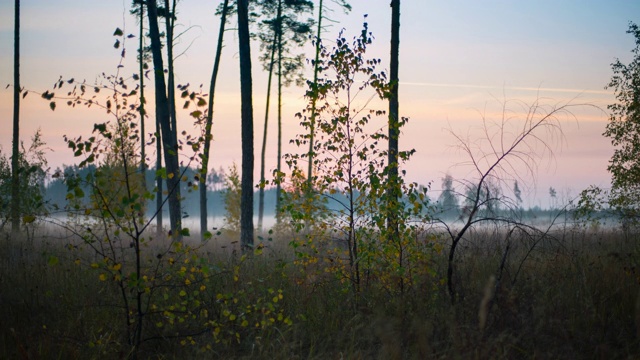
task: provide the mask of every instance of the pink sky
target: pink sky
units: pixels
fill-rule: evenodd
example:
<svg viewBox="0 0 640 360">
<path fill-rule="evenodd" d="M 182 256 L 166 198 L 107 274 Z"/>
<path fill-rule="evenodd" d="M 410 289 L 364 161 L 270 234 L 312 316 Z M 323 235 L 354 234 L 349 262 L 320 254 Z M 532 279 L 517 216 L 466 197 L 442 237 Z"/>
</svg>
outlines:
<svg viewBox="0 0 640 360">
<path fill-rule="evenodd" d="M 452 148 L 456 141 L 446 129 L 466 134 L 469 128 L 479 126 L 482 111 L 490 118 L 500 119 L 501 105 L 496 99 L 508 99 L 531 103 L 538 97 L 547 105 L 567 102 L 592 104 L 603 109 L 614 100 L 612 94 L 604 89 L 611 75 L 609 64 L 617 57 L 627 61 L 634 44 L 631 36 L 625 33 L 631 14 L 640 14 L 640 5 L 626 1 L 538 1 L 534 4 L 517 1 L 486 1 L 480 6 L 474 1 L 416 1 L 403 1 L 402 15 L 400 93 L 401 115 L 411 119 L 400 140 L 401 148 L 416 148 L 417 153 L 407 166 L 408 180 L 423 183 L 434 181 L 434 190 L 439 189 L 442 176 L 449 171 L 456 177 L 468 177 L 469 169 L 454 165 L 466 160 Z M 97 0 L 67 0 L 54 2 L 41 0 L 22 4 L 22 85 L 28 89 L 39 91 L 50 89 L 59 76 L 93 81 L 100 72 L 113 73 L 118 62 L 118 52 L 113 49 L 113 30 L 120 26 L 127 33 L 136 33 L 136 23 L 120 2 Z M 601 136 L 607 121 L 607 113 L 586 107 L 573 109 L 576 119 L 565 120 L 563 127 L 565 138 L 559 142 L 554 161 L 541 162 L 536 180 L 528 183 L 527 205 L 548 206 L 548 187 L 553 186 L 561 196 L 573 196 L 590 184 L 606 186 L 610 180 L 605 168 L 612 152 L 609 140 Z M 203 84 L 208 87 L 218 26 L 212 1 L 193 0 L 180 3 L 178 22 L 188 30 L 177 47 L 187 52 L 177 59 L 177 83 Z M 26 141 L 39 126 L 52 152 L 49 157 L 52 168 L 75 161 L 62 140 L 62 135 L 88 135 L 94 124 L 108 119 L 97 110 L 68 109 L 61 102 L 55 112 L 49 111 L 47 103 L 30 95 L 21 105 L 21 135 Z M 236 34 L 228 31 L 216 104 L 212 163 L 216 168 L 240 161 L 239 84 Z M 329 40 L 344 26 L 349 37 L 358 33 L 365 12 L 375 37 L 371 55 L 385 60 L 388 56 L 388 35 L 390 11 L 387 1 L 354 1 L 351 15 L 333 14 L 340 22 L 323 35 Z M 0 6 L 0 104 L 0 118 L 6 126 L 0 128 L 0 143 L 3 153 L 10 151 L 12 106 L 11 88 L 3 88 L 12 81 L 13 3 L 3 2 Z M 266 77 L 256 59 L 253 64 L 256 167 L 257 175 L 262 134 Z M 295 115 L 304 105 L 301 88 L 288 88 L 284 100 L 284 142 L 300 131 Z M 267 169 L 275 167 L 275 115 L 274 111 L 271 120 Z M 130 54 L 123 72 L 132 74 L 136 67 L 134 54 L 136 46 L 135 39 L 128 44 Z M 180 127 L 189 130 L 192 125 L 187 113 L 180 113 Z M 252 49 L 255 56 L 259 49 L 257 44 Z"/>
</svg>

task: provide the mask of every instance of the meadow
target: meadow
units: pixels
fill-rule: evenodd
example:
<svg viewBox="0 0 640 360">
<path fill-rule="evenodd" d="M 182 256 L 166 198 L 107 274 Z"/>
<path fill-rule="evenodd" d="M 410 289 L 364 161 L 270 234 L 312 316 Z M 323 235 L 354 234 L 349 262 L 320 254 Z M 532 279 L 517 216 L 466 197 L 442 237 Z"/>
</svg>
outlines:
<svg viewBox="0 0 640 360">
<path fill-rule="evenodd" d="M 567 224 L 553 230 L 530 251 L 525 237 L 511 237 L 512 249 L 505 257 L 505 229 L 488 227 L 470 232 L 464 239 L 456 261 L 458 300 L 451 302 L 445 283 L 447 252 L 437 245 L 443 239 L 432 234 L 421 239 L 432 251 L 419 278 L 399 295 L 363 282 L 357 300 L 331 268 L 331 262 L 300 262 L 289 243 L 294 235 L 284 231 L 258 244 L 259 251 L 243 257 L 237 242 L 222 234 L 201 245 L 198 234 L 191 234 L 181 246 L 190 248 L 189 257 L 218 270 L 205 282 L 201 282 L 198 303 L 188 302 L 194 315 L 162 323 L 151 318 L 145 328 L 146 337 L 134 355 L 128 338 L 121 291 L 113 280 L 101 278 L 95 252 L 72 245 L 74 235 L 44 224 L 22 237 L 3 236 L 0 247 L 0 359 L 111 359 L 133 357 L 155 359 L 506 359 L 634 359 L 640 357 L 640 268 L 638 262 L 638 233 L 607 227 Z M 144 251 L 152 255 L 166 246 L 168 239 L 154 239 Z M 148 289 L 149 299 L 162 293 L 161 285 Z M 157 319 L 168 319 L 175 315 L 165 311 Z M 205 311 L 217 324 L 203 321 Z M 184 259 L 175 254 L 175 262 Z M 372 283 L 383 279 L 369 278 Z"/>
</svg>

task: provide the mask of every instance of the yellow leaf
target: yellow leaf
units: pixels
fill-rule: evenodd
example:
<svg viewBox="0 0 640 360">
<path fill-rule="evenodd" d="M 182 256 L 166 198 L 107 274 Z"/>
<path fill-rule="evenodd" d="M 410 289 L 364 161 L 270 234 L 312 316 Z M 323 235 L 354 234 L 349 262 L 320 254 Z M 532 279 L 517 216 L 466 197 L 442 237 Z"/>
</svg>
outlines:
<svg viewBox="0 0 640 360">
<path fill-rule="evenodd" d="M 101 281 L 106 281 L 106 275 L 104 274 L 100 274 L 99 278 L 100 280 Z"/>
<path fill-rule="evenodd" d="M 122 266 L 119 262 L 117 265 L 116 263 L 113 267 L 113 270 L 116 271 L 120 270 Z"/>
<path fill-rule="evenodd" d="M 29 215 L 25 215 L 23 218 L 23 223 L 26 224 L 32 223 L 36 220 L 35 216 Z"/>
</svg>

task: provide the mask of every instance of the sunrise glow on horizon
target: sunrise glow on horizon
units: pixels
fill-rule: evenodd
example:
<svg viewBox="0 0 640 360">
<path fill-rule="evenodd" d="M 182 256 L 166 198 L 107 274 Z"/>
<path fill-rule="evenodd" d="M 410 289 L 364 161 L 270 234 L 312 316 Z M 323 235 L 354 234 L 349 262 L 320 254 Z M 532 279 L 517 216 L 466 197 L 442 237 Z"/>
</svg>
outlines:
<svg viewBox="0 0 640 360">
<path fill-rule="evenodd" d="M 441 179 L 447 172 L 461 178 L 470 174 L 468 168 L 455 166 L 466 159 L 453 148 L 455 141 L 447 129 L 466 134 L 469 128 L 480 125 L 483 114 L 494 122 L 502 116 L 502 102 L 506 101 L 514 112 L 539 100 L 543 106 L 584 103 L 589 106 L 570 108 L 573 115 L 562 120 L 564 137 L 558 141 L 555 158 L 540 161 L 537 177 L 528 185 L 527 206 L 548 206 L 547 189 L 552 186 L 569 198 L 591 184 L 608 187 L 607 163 L 613 151 L 609 140 L 602 136 L 608 117 L 606 106 L 614 101 L 612 92 L 604 89 L 611 76 L 610 63 L 619 58 L 624 61 L 630 58 L 634 38 L 626 33 L 629 21 L 638 22 L 640 3 L 624 1 L 490 1 L 482 2 L 413 0 L 402 4 L 400 59 L 400 114 L 410 119 L 400 138 L 401 149 L 414 148 L 418 151 L 406 168 L 409 180 L 425 184 L 432 181 L 434 191 L 440 188 Z M 129 3 L 98 0 L 78 0 L 50 1 L 40 0 L 22 4 L 21 82 L 25 89 L 40 92 L 50 89 L 59 76 L 94 81 L 100 73 L 114 73 L 119 59 L 119 51 L 113 49 L 113 30 L 118 26 L 128 33 L 136 33 L 136 19 L 129 15 Z M 94 123 L 108 120 L 103 113 L 94 109 L 69 109 L 62 102 L 54 112 L 34 93 L 21 103 L 21 139 L 27 143 L 36 129 L 40 128 L 51 151 L 48 157 L 51 168 L 78 162 L 62 140 L 62 136 L 89 135 Z M 218 28 L 214 2 L 201 0 L 179 2 L 178 19 L 182 31 L 188 30 L 178 44 L 178 53 L 185 53 L 176 59 L 176 82 L 208 87 Z M 240 99 L 236 32 L 228 31 L 226 37 L 216 100 L 211 166 L 217 168 L 240 161 Z M 332 13 L 339 21 L 323 35 L 328 42 L 344 27 L 347 38 L 359 33 L 365 17 L 375 37 L 370 54 L 383 60 L 382 70 L 388 68 L 390 15 L 388 1 L 352 1 L 353 11 L 349 14 Z M 0 147 L 6 155 L 11 149 L 12 89 L 4 86 L 12 83 L 13 5 L 6 1 L 0 5 L 0 118 L 6 125 L 0 129 Z M 259 151 L 262 140 L 266 75 L 258 61 L 259 45 L 255 41 L 252 48 L 253 61 L 256 174 L 259 170 Z M 304 88 L 285 88 L 283 138 L 284 144 L 301 130 L 294 114 L 304 107 Z M 275 168 L 275 109 L 272 105 L 267 169 Z M 136 38 L 127 44 L 128 54 L 122 71 L 128 75 L 136 72 Z M 194 123 L 187 112 L 178 112 L 179 128 L 190 131 Z M 386 104 L 376 102 L 375 107 L 385 108 Z M 146 89 L 153 89 L 150 80 Z M 284 152 L 295 150 L 289 146 Z"/>
</svg>

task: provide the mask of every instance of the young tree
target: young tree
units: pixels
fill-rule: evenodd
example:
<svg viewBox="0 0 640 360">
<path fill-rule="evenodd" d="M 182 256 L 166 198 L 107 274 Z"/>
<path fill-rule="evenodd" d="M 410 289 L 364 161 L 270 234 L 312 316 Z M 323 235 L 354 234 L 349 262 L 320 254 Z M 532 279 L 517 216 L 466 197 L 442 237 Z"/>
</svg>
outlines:
<svg viewBox="0 0 640 360">
<path fill-rule="evenodd" d="M 249 21 L 248 6 L 250 0 L 238 0 L 237 5 L 239 36 L 238 35 L 239 45 L 240 77 L 241 87 L 241 124 L 242 140 L 241 189 L 242 193 L 241 200 L 241 244 L 244 250 L 253 246 L 253 176 L 254 162 L 253 127 L 252 84 Z"/>
<path fill-rule="evenodd" d="M 20 73 L 19 69 L 20 65 L 20 0 L 15 0 L 14 33 L 14 75 L 13 98 L 13 126 L 12 149 L 12 158 L 11 167 L 12 177 L 11 216 L 12 232 L 15 236 L 19 231 L 20 223 L 20 196 L 19 173 L 19 150 L 20 100 Z"/>
<path fill-rule="evenodd" d="M 472 133 L 484 134 L 478 139 L 464 138 L 460 135 L 452 133 L 461 149 L 469 159 L 467 163 L 476 177 L 466 181 L 466 190 L 464 194 L 465 207 L 460 218 L 463 223 L 462 227 L 454 230 L 441 220 L 451 240 L 448 252 L 447 285 L 451 301 L 455 303 L 457 299 L 455 271 L 456 265 L 455 258 L 458 246 L 469 230 L 478 224 L 487 223 L 502 224 L 512 229 L 517 228 L 535 232 L 540 231 L 509 216 L 507 211 L 496 212 L 501 206 L 505 210 L 516 210 L 516 202 L 503 194 L 501 190 L 508 178 L 521 180 L 534 177 L 537 164 L 544 156 L 553 154 L 552 141 L 554 137 L 562 134 L 561 118 L 573 116 L 570 111 L 572 107 L 585 105 L 568 103 L 546 106 L 537 101 L 530 105 L 522 104 L 518 112 L 525 114 L 522 118 L 512 115 L 516 112 L 509 108 L 509 103 L 502 103 L 503 114 L 501 119 L 494 121 L 483 117 L 483 126 Z M 503 258 L 505 259 L 509 249 L 507 246 Z"/>
<path fill-rule="evenodd" d="M 320 55 L 322 47 L 322 31 L 326 29 L 323 26 L 323 20 L 330 22 L 334 21 L 325 16 L 325 12 L 330 11 L 330 9 L 325 8 L 323 0 L 319 0 L 318 6 L 317 29 L 316 35 L 314 40 L 315 50 L 315 57 L 313 62 L 314 72 L 312 86 L 312 91 L 316 92 L 316 93 L 311 99 L 311 111 L 309 119 L 309 132 L 308 136 L 309 140 L 308 156 L 307 183 L 306 188 L 307 186 L 308 197 L 311 197 L 313 190 L 313 178 L 314 158 L 315 134 L 316 128 L 315 123 L 317 111 L 317 91 L 318 78 L 320 66 Z M 344 0 L 337 0 L 336 3 L 346 12 L 351 11 L 351 6 Z"/>
<path fill-rule="evenodd" d="M 348 285 L 354 296 L 352 305 L 358 305 L 361 289 L 366 286 L 379 286 L 392 297 L 403 294 L 415 284 L 419 257 L 424 255 L 418 248 L 419 225 L 424 220 L 423 211 L 427 203 L 426 188 L 402 182 L 403 201 L 389 202 L 385 197 L 390 174 L 386 147 L 381 146 L 389 139 L 383 130 L 388 121 L 385 111 L 368 108 L 373 98 L 381 100 L 388 96 L 389 84 L 385 73 L 377 70 L 381 60 L 368 58 L 365 53 L 373 38 L 366 23 L 360 35 L 350 42 L 340 33 L 332 50 L 322 47 L 318 67 L 323 75 L 316 84 L 310 82 L 306 96 L 309 101 L 307 108 L 297 115 L 305 128 L 311 127 L 310 115 L 315 104 L 319 106 L 314 110 L 318 139 L 314 145 L 314 191 L 319 195 L 314 202 L 299 203 L 300 185 L 305 186 L 299 166 L 307 157 L 306 147 L 309 140 L 307 133 L 299 135 L 292 143 L 305 149 L 303 153 L 287 155 L 287 162 L 292 170 L 290 191 L 292 203 L 287 203 L 286 208 L 291 215 L 291 222 L 297 230 L 305 230 L 302 244 L 296 236 L 292 242 L 298 257 L 316 260 L 318 255 L 329 259 L 330 266 L 323 271 L 334 274 L 341 284 Z M 390 236 L 386 220 L 389 213 L 397 214 L 397 231 L 394 236 Z M 398 159 L 402 162 L 407 161 L 414 150 L 399 152 Z M 312 254 L 297 248 L 301 246 L 311 248 Z M 319 199 L 327 199 L 326 203 L 320 203 Z M 373 123 L 377 119 L 382 121 L 377 124 Z M 307 210 L 312 205 L 313 211 Z"/>
<path fill-rule="evenodd" d="M 640 29 L 637 24 L 630 22 L 628 32 L 635 38 L 635 47 L 632 51 L 633 57 L 630 63 L 624 64 L 618 59 L 611 65 L 613 75 L 607 88 L 613 89 L 617 102 L 608 106 L 610 115 L 604 136 L 611 139 L 612 144 L 615 148 L 614 153 L 609 163 L 608 170 L 612 176 L 612 186 L 609 198 L 610 205 L 619 210 L 626 219 L 636 223 L 640 218 L 640 160 L 638 156 L 640 150 Z"/>
<path fill-rule="evenodd" d="M 223 195 L 225 211 L 224 221 L 227 228 L 234 238 L 236 239 L 241 229 L 241 210 L 240 212 L 242 192 L 240 178 L 235 162 L 229 169 L 228 175 L 225 179 L 225 189 Z"/>
<path fill-rule="evenodd" d="M 207 233 L 208 224 L 207 189 L 206 183 L 208 172 L 209 157 L 212 137 L 211 131 L 212 129 L 215 90 L 223 44 L 225 28 L 227 20 L 227 16 L 229 9 L 229 0 L 224 0 L 220 17 L 220 25 L 214 62 L 210 84 L 208 103 L 208 108 L 205 127 L 204 141 L 204 145 L 200 175 L 199 200 L 200 198 L 200 229 L 202 240 L 204 240 Z"/>
<path fill-rule="evenodd" d="M 18 181 L 14 181 L 12 164 L 0 149 L 0 230 L 2 230 L 7 222 L 14 220 L 13 213 L 14 209 L 11 206 L 14 197 L 15 185 L 18 185 L 18 198 L 20 199 L 17 212 L 19 215 L 18 222 L 29 223 L 35 220 L 37 216 L 46 213 L 44 198 L 44 183 L 47 169 L 47 161 L 45 157 L 46 144 L 42 140 L 41 133 L 39 129 L 31 139 L 31 144 L 29 148 L 25 148 L 23 143 L 20 144 L 20 150 L 17 157 L 18 161 L 17 169 L 18 177 Z"/>
</svg>

